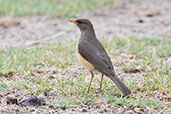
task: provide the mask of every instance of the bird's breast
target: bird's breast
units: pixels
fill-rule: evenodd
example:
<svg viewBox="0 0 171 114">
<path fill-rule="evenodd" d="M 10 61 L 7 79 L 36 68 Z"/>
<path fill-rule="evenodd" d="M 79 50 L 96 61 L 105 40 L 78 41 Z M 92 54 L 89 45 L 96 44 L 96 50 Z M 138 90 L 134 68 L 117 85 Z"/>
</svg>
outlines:
<svg viewBox="0 0 171 114">
<path fill-rule="evenodd" d="M 77 58 L 82 65 L 90 71 L 94 70 L 94 66 L 83 57 L 79 52 L 78 47 L 77 48 L 76 54 Z"/>
</svg>

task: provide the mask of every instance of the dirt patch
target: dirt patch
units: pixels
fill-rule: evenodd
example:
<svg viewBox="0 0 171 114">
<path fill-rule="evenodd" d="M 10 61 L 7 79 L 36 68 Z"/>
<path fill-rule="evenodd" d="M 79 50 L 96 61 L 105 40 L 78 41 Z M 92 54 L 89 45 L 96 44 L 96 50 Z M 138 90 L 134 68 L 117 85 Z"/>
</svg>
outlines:
<svg viewBox="0 0 171 114">
<path fill-rule="evenodd" d="M 106 8 L 89 11 L 83 12 L 85 13 L 80 14 L 79 18 L 87 18 L 91 20 L 94 25 L 98 37 L 103 37 L 105 38 L 117 36 L 118 37 L 124 37 L 133 36 L 138 37 L 167 38 L 171 38 L 171 0 L 157 0 L 159 1 L 151 0 L 140 0 L 142 1 L 135 0 L 119 1 L 119 0 L 114 3 L 110 5 Z M 69 38 L 78 39 L 80 32 L 74 25 L 66 21 L 69 19 L 63 18 L 55 18 L 51 19 L 46 16 L 29 16 L 27 17 L 21 17 L 9 19 L 2 19 L 5 17 L 1 17 L 1 21 L 8 20 L 5 24 L 0 23 L 0 43 L 1 47 L 6 47 L 26 45 L 30 43 L 30 42 L 34 42 L 38 40 L 42 40 L 50 36 L 52 36 L 61 32 L 65 32 L 61 36 L 55 39 L 52 39 L 52 41 L 56 41 L 60 39 L 71 39 Z"/>
<path fill-rule="evenodd" d="M 148 109 L 141 107 L 137 107 L 130 105 L 129 107 L 123 106 L 123 107 L 112 103 L 111 101 L 101 100 L 99 100 L 92 104 L 88 105 L 82 105 L 84 104 L 78 105 L 70 105 L 67 107 L 60 107 L 55 105 L 55 102 L 59 102 L 63 98 L 63 94 L 62 94 L 57 90 L 48 90 L 50 91 L 45 90 L 44 92 L 38 94 L 34 94 L 39 98 L 44 99 L 45 103 L 47 104 L 38 107 L 30 106 L 23 106 L 15 104 L 8 104 L 8 97 L 17 98 L 19 103 L 20 102 L 24 99 L 28 99 L 31 95 L 26 92 L 28 91 L 21 89 L 23 88 L 17 88 L 19 89 L 7 90 L 0 89 L 0 112 L 1 114 L 14 113 L 113 113 L 117 114 L 126 113 L 132 113 L 130 114 L 139 113 L 143 114 L 152 113 L 162 113 L 169 114 L 169 109 L 165 110 L 159 109 Z M 52 82 L 56 80 L 56 78 L 63 80 L 67 80 L 68 76 L 72 76 L 75 80 L 80 74 L 84 74 L 88 75 L 89 73 L 87 70 L 81 67 L 77 67 L 73 66 L 69 68 L 63 69 L 57 69 L 56 70 L 54 66 L 51 67 L 42 69 L 43 72 L 39 71 L 37 73 L 31 74 L 24 74 L 16 75 L 12 76 L 19 80 L 25 80 L 25 76 L 32 76 L 41 77 L 45 79 L 48 77 L 50 78 L 50 82 Z M 143 73 L 124 73 L 124 72 L 121 67 L 117 66 L 115 68 L 119 77 L 129 81 L 133 80 L 141 83 L 137 83 L 137 84 L 141 84 L 142 81 L 144 76 Z M 166 105 L 169 106 L 169 101 L 165 100 L 165 96 L 163 95 L 158 95 L 157 96 L 158 92 L 154 91 L 155 98 L 153 98 L 153 99 L 158 102 Z M 148 98 L 150 99 L 153 97 L 149 97 L 146 92 L 136 91 L 132 90 L 132 96 L 137 98 L 135 99 L 139 99 L 141 98 L 143 93 L 144 99 Z M 100 81 L 100 74 L 96 74 L 94 79 L 95 81 L 97 77 Z M 86 77 L 86 83 L 89 83 L 90 77 L 90 75 Z M 11 78 L 8 79 L 11 80 Z"/>
</svg>

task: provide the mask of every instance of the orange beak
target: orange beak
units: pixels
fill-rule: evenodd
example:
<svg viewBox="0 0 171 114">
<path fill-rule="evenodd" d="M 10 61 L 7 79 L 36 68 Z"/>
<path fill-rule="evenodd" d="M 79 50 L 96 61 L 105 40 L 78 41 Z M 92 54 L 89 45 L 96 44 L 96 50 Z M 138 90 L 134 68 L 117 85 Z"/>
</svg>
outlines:
<svg viewBox="0 0 171 114">
<path fill-rule="evenodd" d="M 74 20 L 68 20 L 68 21 L 73 23 L 76 24 L 78 23 Z"/>
</svg>

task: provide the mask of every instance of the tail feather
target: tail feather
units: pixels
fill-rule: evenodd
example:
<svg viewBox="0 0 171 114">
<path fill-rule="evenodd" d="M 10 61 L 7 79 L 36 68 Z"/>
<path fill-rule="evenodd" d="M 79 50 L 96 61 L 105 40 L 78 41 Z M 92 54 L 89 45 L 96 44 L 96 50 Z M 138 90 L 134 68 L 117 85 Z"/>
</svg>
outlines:
<svg viewBox="0 0 171 114">
<path fill-rule="evenodd" d="M 128 88 L 125 84 L 122 83 L 120 79 L 116 76 L 110 76 L 110 78 L 116 85 L 124 95 L 130 95 L 131 94 L 131 90 L 129 89 Z"/>
</svg>

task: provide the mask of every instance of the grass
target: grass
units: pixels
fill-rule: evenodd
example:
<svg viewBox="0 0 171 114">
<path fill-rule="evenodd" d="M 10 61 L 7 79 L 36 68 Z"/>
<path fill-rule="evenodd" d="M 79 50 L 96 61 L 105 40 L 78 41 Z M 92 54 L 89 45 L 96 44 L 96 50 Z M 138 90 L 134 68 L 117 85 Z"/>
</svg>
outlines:
<svg viewBox="0 0 171 114">
<path fill-rule="evenodd" d="M 78 16 L 79 13 L 85 10 L 88 10 L 94 8 L 105 5 L 105 4 L 113 2 L 115 0 L 40 0 L 42 1 L 38 0 L 0 0 L 0 14 L 7 15 L 21 16 L 30 15 L 48 15 L 52 17 L 60 16 L 65 17 L 74 17 Z"/>
<path fill-rule="evenodd" d="M 97 90 L 94 88 L 98 88 L 100 84 L 100 77 L 94 79 L 92 84 L 92 88 L 89 94 L 86 94 L 86 90 L 88 86 L 87 74 L 83 73 L 77 74 L 75 78 L 70 72 L 65 78 L 56 77 L 52 78 L 51 74 L 47 74 L 43 69 L 48 67 L 55 66 L 55 68 L 65 72 L 68 70 L 75 72 L 78 72 L 78 69 L 74 70 L 69 69 L 72 66 L 79 66 L 75 56 L 75 48 L 76 42 L 72 40 L 64 41 L 59 41 L 58 43 L 45 45 L 46 46 L 39 46 L 31 48 L 23 47 L 3 49 L 0 50 L 0 88 L 9 90 L 12 89 L 19 89 L 31 94 L 36 94 L 43 93 L 45 89 L 55 91 L 61 95 L 61 97 L 57 96 L 52 102 L 57 106 L 65 108 L 70 105 L 77 104 L 84 104 L 89 105 L 96 102 L 100 100 L 108 100 L 112 103 L 119 106 L 128 106 L 133 105 L 136 107 L 143 107 L 149 109 L 167 109 L 168 105 L 164 105 L 152 99 L 155 92 L 161 95 L 162 99 L 171 99 L 171 76 L 170 69 L 165 59 L 171 56 L 171 39 L 153 39 L 147 38 L 139 39 L 132 37 L 123 39 L 121 38 L 101 39 L 101 41 L 110 55 L 113 63 L 117 66 L 117 65 L 121 66 L 125 73 L 126 74 L 132 74 L 137 73 L 137 75 L 143 74 L 142 80 L 138 81 L 134 80 L 130 81 L 123 79 L 124 83 L 135 93 L 129 98 L 120 96 L 122 95 L 112 81 L 107 78 L 105 78 L 102 91 Z M 127 57 L 125 58 L 120 57 L 123 53 Z M 13 77 L 14 75 L 16 79 L 9 79 Z"/>
<path fill-rule="evenodd" d="M 75 42 L 71 41 L 72 42 L 68 42 L 62 41 L 64 42 L 58 42 L 58 44 L 48 45 L 44 47 L 39 47 L 28 49 L 30 48 L 13 48 L 0 50 L 1 59 L 0 60 L 0 73 L 3 74 L 3 73 L 7 74 L 11 72 L 17 72 L 21 73 L 28 72 L 35 72 L 39 69 L 46 65 L 46 66 L 55 65 L 59 67 L 64 68 L 67 66 L 74 64 L 74 60 L 72 63 L 72 60 L 76 57 L 74 56 L 75 50 L 74 48 L 70 48 L 70 46 L 75 47 Z M 69 50 L 66 50 L 67 49 Z"/>
</svg>

